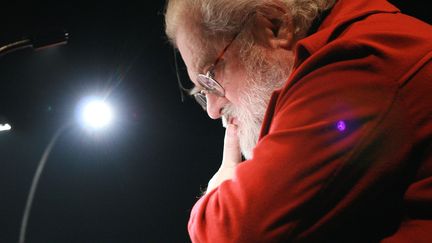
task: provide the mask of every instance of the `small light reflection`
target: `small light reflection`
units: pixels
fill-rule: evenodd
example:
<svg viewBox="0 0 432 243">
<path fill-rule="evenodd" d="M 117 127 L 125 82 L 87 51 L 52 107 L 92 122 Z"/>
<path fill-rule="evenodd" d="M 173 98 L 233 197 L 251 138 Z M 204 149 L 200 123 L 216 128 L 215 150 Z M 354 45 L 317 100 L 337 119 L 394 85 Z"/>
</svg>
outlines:
<svg viewBox="0 0 432 243">
<path fill-rule="evenodd" d="M 345 131 L 346 129 L 346 123 L 343 121 L 338 121 L 337 124 L 337 129 L 341 132 Z"/>
<path fill-rule="evenodd" d="M 3 131 L 7 131 L 11 130 L 11 128 L 10 124 L 6 123 L 7 124 L 0 124 L 0 132 Z"/>
</svg>

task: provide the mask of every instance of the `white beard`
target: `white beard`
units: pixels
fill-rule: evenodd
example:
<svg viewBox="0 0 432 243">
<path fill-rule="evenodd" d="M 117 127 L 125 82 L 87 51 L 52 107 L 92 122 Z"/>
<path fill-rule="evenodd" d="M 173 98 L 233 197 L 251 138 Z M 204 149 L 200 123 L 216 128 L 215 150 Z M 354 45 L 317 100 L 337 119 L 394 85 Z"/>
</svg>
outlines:
<svg viewBox="0 0 432 243">
<path fill-rule="evenodd" d="M 253 156 L 253 150 L 257 143 L 265 114 L 272 92 L 277 89 L 281 88 L 286 81 L 291 71 L 292 63 L 292 58 L 290 57 L 277 60 L 277 59 L 264 60 L 261 53 L 255 54 L 252 61 L 245 61 L 246 70 L 249 77 L 246 82 L 244 90 L 240 96 L 239 105 L 235 107 L 232 103 L 225 106 L 223 111 L 224 117 L 236 117 L 239 126 L 238 133 L 241 152 L 246 159 L 251 159 Z"/>
<path fill-rule="evenodd" d="M 228 117 L 235 117 L 238 123 L 239 128 L 238 130 L 238 134 L 241 152 L 246 159 L 252 159 L 252 151 L 256 144 L 258 140 L 259 134 L 267 104 L 260 101 L 258 105 L 243 105 L 240 107 L 236 107 L 231 104 L 227 105 L 224 109 L 224 114 Z"/>
</svg>

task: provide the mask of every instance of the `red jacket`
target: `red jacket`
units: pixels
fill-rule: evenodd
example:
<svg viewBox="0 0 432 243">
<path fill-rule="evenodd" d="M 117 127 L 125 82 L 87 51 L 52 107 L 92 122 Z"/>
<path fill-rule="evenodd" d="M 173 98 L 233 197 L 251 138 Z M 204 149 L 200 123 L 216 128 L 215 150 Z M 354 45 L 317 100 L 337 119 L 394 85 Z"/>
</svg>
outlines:
<svg viewBox="0 0 432 243">
<path fill-rule="evenodd" d="M 432 242 L 432 27 L 411 17 L 401 14 L 398 9 L 383 0 L 339 0 L 314 33 L 298 42 L 295 49 L 296 59 L 294 70 L 285 86 L 273 94 L 261 132 L 261 137 L 254 151 L 253 159 L 243 162 L 237 167 L 235 176 L 201 198 L 192 209 L 189 225 L 189 232 L 193 242 L 265 242 L 350 242 Z"/>
</svg>

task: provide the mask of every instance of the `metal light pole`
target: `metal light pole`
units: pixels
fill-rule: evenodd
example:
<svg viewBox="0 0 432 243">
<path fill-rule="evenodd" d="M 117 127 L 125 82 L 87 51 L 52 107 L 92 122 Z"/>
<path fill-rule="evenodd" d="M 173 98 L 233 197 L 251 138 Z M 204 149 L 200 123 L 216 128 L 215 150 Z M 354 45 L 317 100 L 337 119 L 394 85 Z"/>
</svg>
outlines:
<svg viewBox="0 0 432 243">
<path fill-rule="evenodd" d="M 27 199 L 21 223 L 19 237 L 19 243 L 25 243 L 27 227 L 35 194 L 38 186 L 41 175 L 52 150 L 59 138 L 63 133 L 63 132 L 72 127 L 77 123 L 72 121 L 65 124 L 58 129 L 51 138 L 43 153 L 33 178 Z M 91 129 L 101 129 L 107 126 L 111 122 L 113 114 L 110 107 L 104 100 L 92 99 L 87 102 L 81 109 L 81 122 L 87 127 Z"/>
<path fill-rule="evenodd" d="M 41 175 L 46 163 L 53 148 L 61 134 L 68 128 L 72 126 L 72 123 L 67 123 L 61 127 L 54 133 L 45 149 L 41 158 L 39 161 L 38 166 L 33 178 L 30 189 L 27 199 L 21 223 L 19 237 L 19 243 L 24 243 L 25 241 L 26 231 L 34 197 L 39 181 Z"/>
<path fill-rule="evenodd" d="M 68 32 L 61 31 L 63 32 L 55 32 L 47 34 L 34 36 L 34 37 L 27 38 L 6 44 L 7 45 L 0 46 L 0 57 L 1 57 L 9 53 L 24 49 L 31 48 L 38 50 L 60 45 L 67 44 L 69 36 Z"/>
<path fill-rule="evenodd" d="M 59 32 L 52 32 L 47 34 L 39 35 L 9 43 L 2 46 L 0 46 L 0 58 L 10 53 L 24 49 L 31 48 L 35 50 L 43 49 L 65 44 L 67 44 L 69 34 L 64 31 Z M 25 235 L 28 221 L 34 197 L 42 171 L 56 142 L 60 136 L 72 123 L 67 123 L 61 127 L 55 132 L 43 153 L 34 176 L 32 182 L 25 207 L 21 223 L 19 238 L 19 243 L 25 243 Z M 11 129 L 10 124 L 3 124 L 0 127 L 0 131 L 6 131 Z"/>
</svg>

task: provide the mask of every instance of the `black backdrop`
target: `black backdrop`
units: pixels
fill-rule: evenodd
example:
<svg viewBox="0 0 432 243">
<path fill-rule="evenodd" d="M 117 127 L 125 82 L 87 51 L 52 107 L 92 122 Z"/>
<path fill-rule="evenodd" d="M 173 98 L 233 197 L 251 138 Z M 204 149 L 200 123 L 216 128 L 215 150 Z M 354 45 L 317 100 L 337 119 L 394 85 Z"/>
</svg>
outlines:
<svg viewBox="0 0 432 243">
<path fill-rule="evenodd" d="M 77 104 L 82 97 L 94 94 L 110 94 L 109 99 L 115 106 L 116 118 L 112 128 L 100 134 L 88 134 L 78 127 L 71 127 L 62 135 L 53 151 L 41 179 L 31 214 L 27 236 L 28 242 L 188 242 L 186 226 L 190 209 L 200 192 L 200 186 L 204 186 L 216 169 L 221 158 L 223 131 L 219 121 L 211 121 L 191 99 L 181 102 L 173 67 L 172 50 L 165 38 L 163 30 L 163 1 L 142 1 L 138 3 L 121 2 L 103 3 L 82 3 L 66 1 L 25 4 L 21 2 L 12 6 L 2 6 L 0 20 L 0 43 L 6 43 L 33 33 L 66 30 L 70 33 L 69 45 L 37 52 L 24 50 L 0 58 L 0 122 L 9 121 L 15 129 L 8 133 L 0 133 L 0 242 L 17 242 L 20 222 L 29 186 L 41 154 L 55 130 L 69 120 L 74 119 Z M 420 6 L 420 1 L 401 1 L 392 1 L 405 12 L 431 23 L 427 6 Z"/>
</svg>

